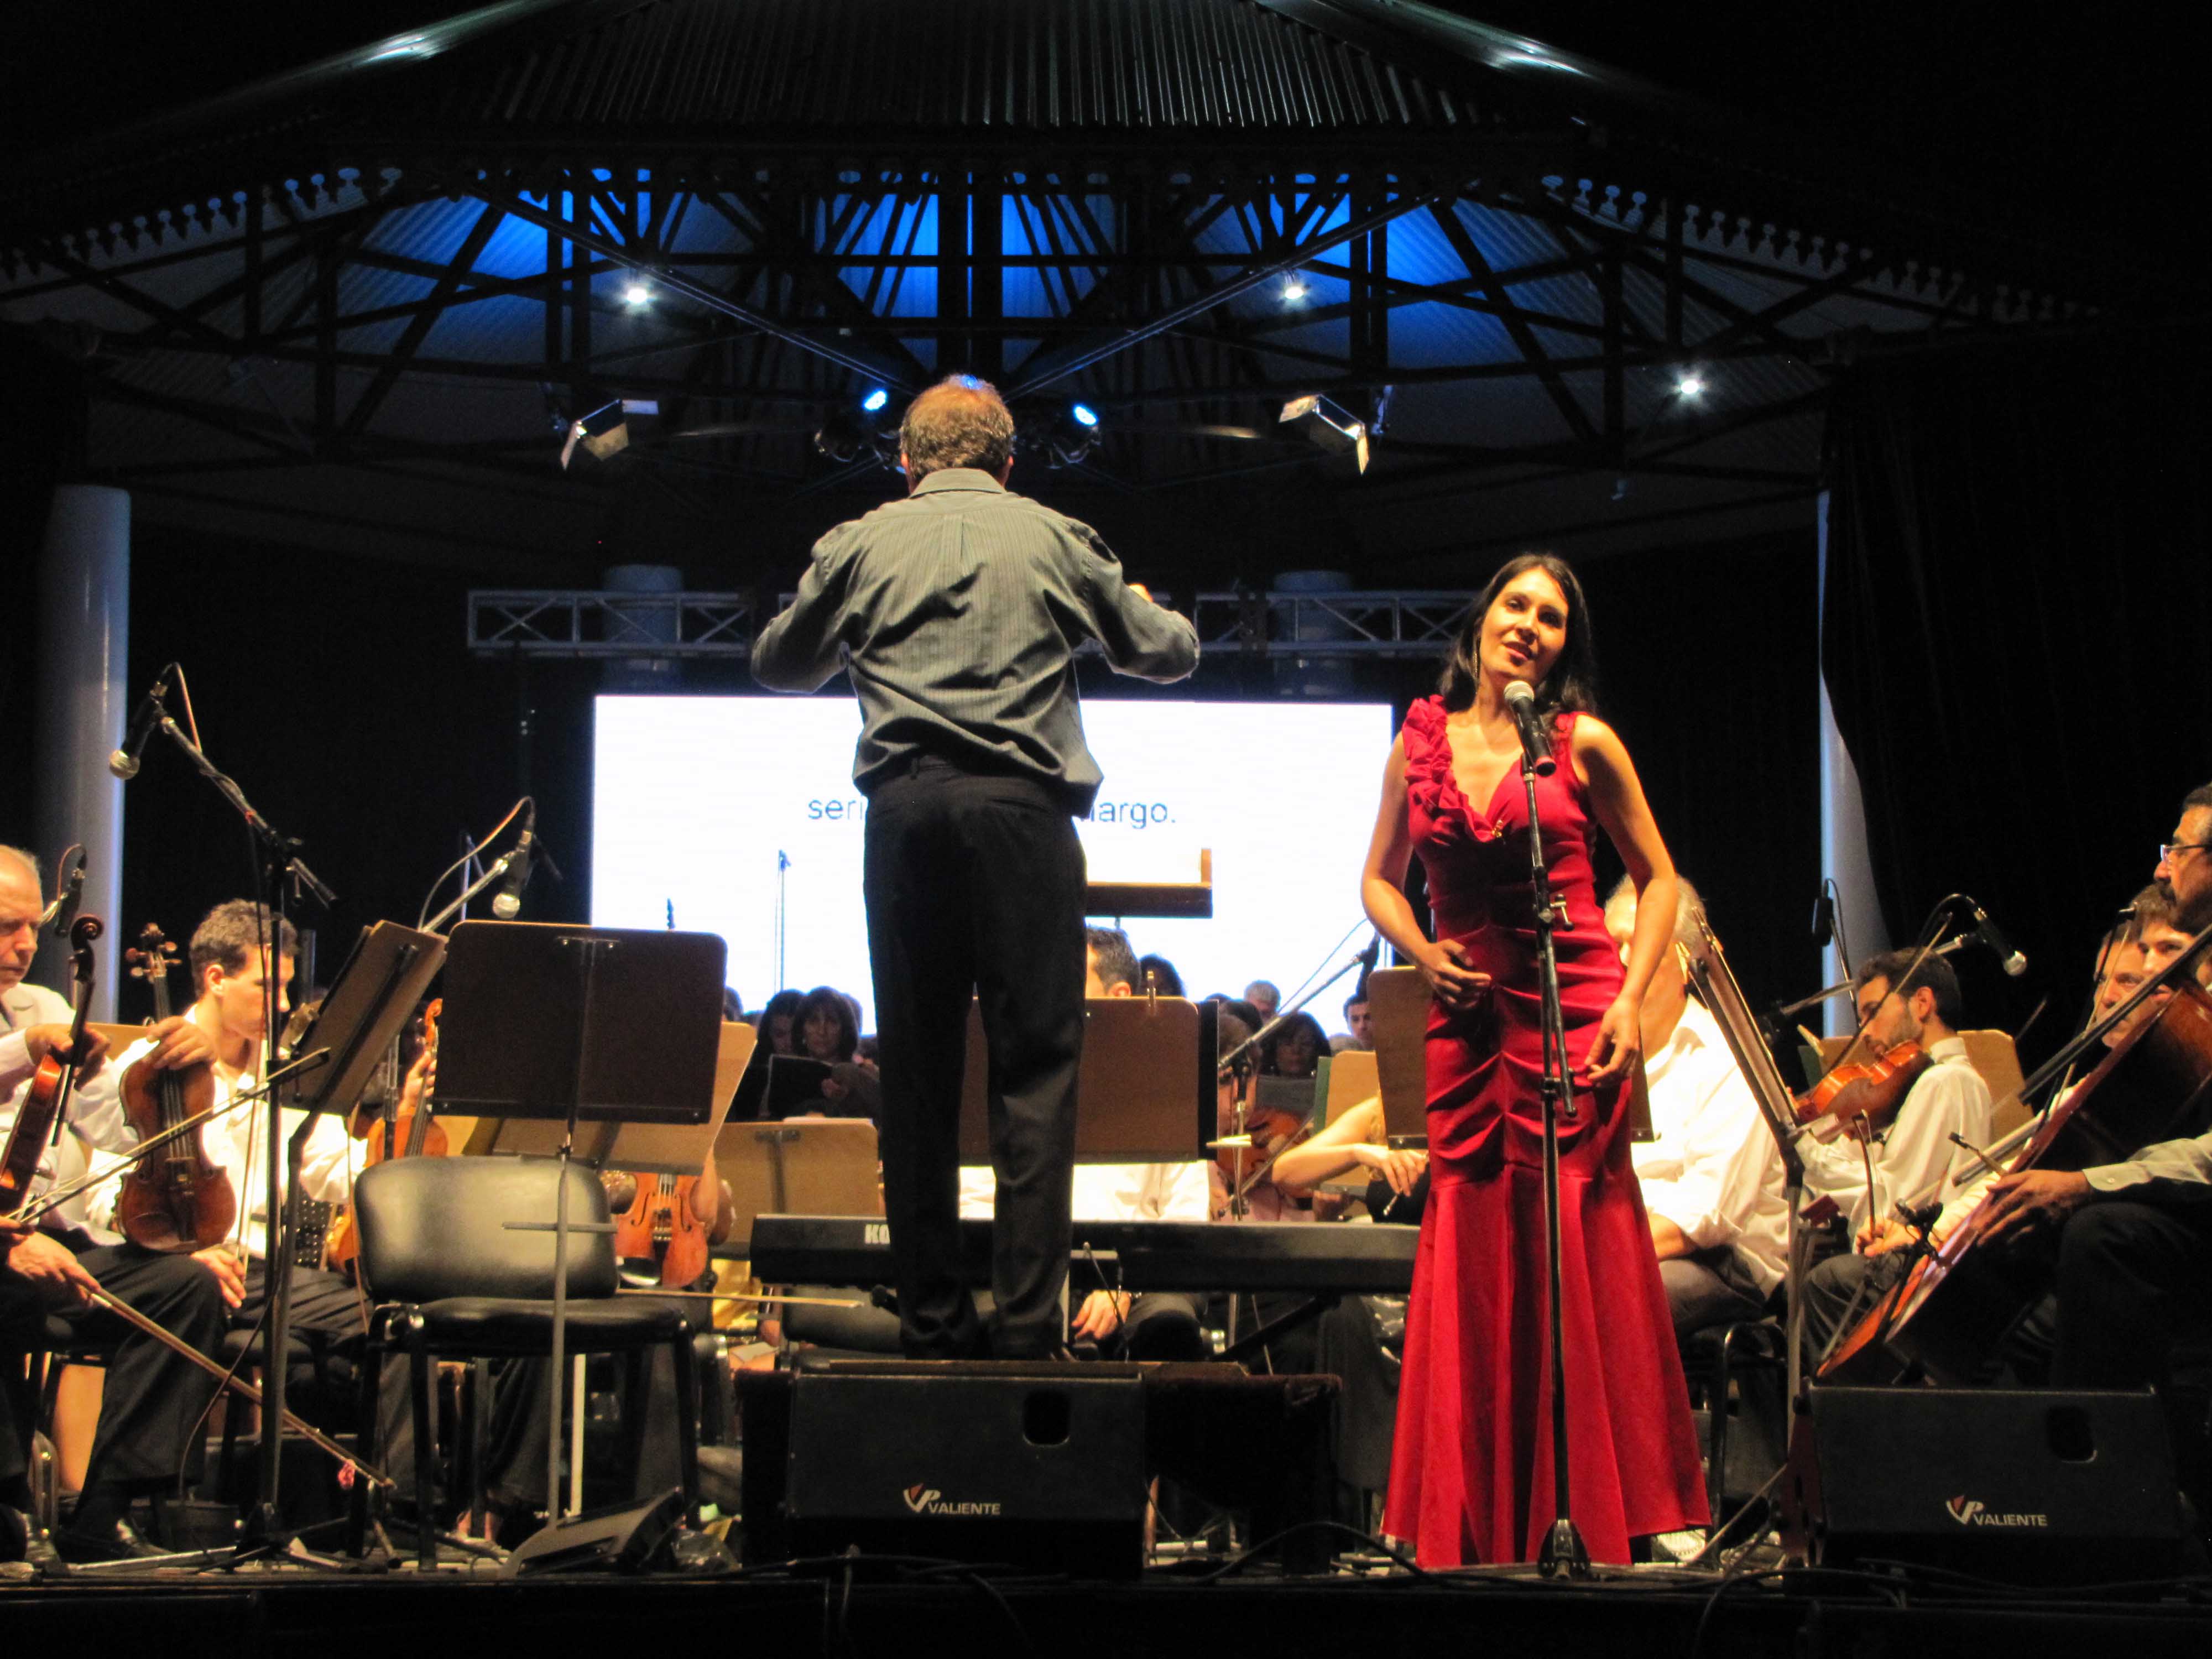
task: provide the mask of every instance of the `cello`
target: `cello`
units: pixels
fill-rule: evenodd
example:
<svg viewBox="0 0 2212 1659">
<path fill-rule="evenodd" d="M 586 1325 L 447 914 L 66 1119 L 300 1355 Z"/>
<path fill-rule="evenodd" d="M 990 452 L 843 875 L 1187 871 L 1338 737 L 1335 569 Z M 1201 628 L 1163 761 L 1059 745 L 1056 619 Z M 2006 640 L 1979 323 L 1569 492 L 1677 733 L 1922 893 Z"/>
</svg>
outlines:
<svg viewBox="0 0 2212 1659">
<path fill-rule="evenodd" d="M 11 1213 L 22 1206 L 40 1173 L 45 1151 L 55 1136 L 78 1069 L 76 1056 L 82 1053 L 94 975 L 94 942 L 106 931 L 101 919 L 87 913 L 77 917 L 70 930 L 75 1002 L 68 1061 L 58 1060 L 52 1052 L 43 1056 L 9 1133 L 4 1154 L 0 1154 L 0 1214 Z"/>
<path fill-rule="evenodd" d="M 2189 950 L 2114 1012 L 2071 1044 L 2044 1068 L 2051 1075 L 2166 984 L 2172 994 L 2115 1044 L 2081 1084 L 2021 1131 L 2022 1142 L 2006 1172 L 2031 1170 L 2076 1170 L 2124 1160 L 2142 1146 L 2203 1133 L 2212 1121 L 2212 1000 L 2181 967 L 2197 953 Z M 1986 1243 L 1990 1209 L 1978 1207 L 1841 1337 L 1818 1373 L 1822 1382 L 1875 1382 L 1912 1363 L 1941 1385 L 1972 1382 L 2019 1321 L 2050 1289 L 2052 1266 L 2047 1237 Z"/>
<path fill-rule="evenodd" d="M 197 1128 L 168 1140 L 158 1156 L 142 1158 L 125 1176 L 117 1207 L 118 1228 L 132 1242 L 156 1253 L 188 1254 L 217 1245 L 228 1235 L 237 1217 L 237 1199 L 228 1172 L 208 1157 Z M 204 1060 L 185 1067 L 155 1071 L 149 1058 L 134 1064 L 122 1079 L 122 1107 L 127 1121 L 142 1142 L 212 1109 L 215 1100 L 213 1067 Z M 141 933 L 139 948 L 125 953 L 132 976 L 146 980 L 153 994 L 156 1024 L 171 1018 L 167 977 L 175 966 L 175 947 L 150 923 Z"/>
</svg>

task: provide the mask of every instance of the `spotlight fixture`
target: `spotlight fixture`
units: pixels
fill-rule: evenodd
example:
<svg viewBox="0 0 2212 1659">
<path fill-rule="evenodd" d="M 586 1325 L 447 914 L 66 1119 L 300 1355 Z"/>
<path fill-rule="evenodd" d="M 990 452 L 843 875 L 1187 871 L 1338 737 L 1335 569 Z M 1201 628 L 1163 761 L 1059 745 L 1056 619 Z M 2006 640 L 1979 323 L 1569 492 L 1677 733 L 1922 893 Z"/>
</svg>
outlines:
<svg viewBox="0 0 2212 1659">
<path fill-rule="evenodd" d="M 1358 471 L 1364 473 L 1370 459 L 1369 426 L 1324 396 L 1310 395 L 1293 399 L 1284 405 L 1279 417 L 1279 426 L 1299 432 L 1317 447 L 1333 453 L 1351 453 L 1355 455 Z"/>
<path fill-rule="evenodd" d="M 1078 400 L 1052 406 L 1042 420 L 1044 432 L 1042 445 L 1048 468 L 1055 469 L 1077 465 L 1085 459 L 1094 448 L 1101 434 L 1100 417 L 1093 407 Z"/>
<path fill-rule="evenodd" d="M 1309 295 L 1310 289 L 1301 276 L 1293 273 L 1285 278 L 1280 291 L 1280 297 L 1285 304 L 1297 304 Z"/>
<path fill-rule="evenodd" d="M 1706 382 L 1697 371 L 1690 370 L 1683 373 L 1676 380 L 1675 390 L 1677 397 L 1686 401 L 1694 401 L 1702 398 L 1708 388 Z"/>
<path fill-rule="evenodd" d="M 649 303 L 653 296 L 651 287 L 641 280 L 633 280 L 625 287 L 623 295 L 625 303 L 633 307 L 641 307 Z"/>
<path fill-rule="evenodd" d="M 636 434 L 631 428 L 631 421 L 657 418 L 659 412 L 657 398 L 617 398 L 606 402 L 586 414 L 567 422 L 559 465 L 565 471 L 579 450 L 598 461 L 607 463 L 629 447 Z"/>
<path fill-rule="evenodd" d="M 848 465 L 871 453 L 886 466 L 896 466 L 898 451 L 896 429 L 884 428 L 882 417 L 890 401 L 889 389 L 876 386 L 865 392 L 856 403 L 832 410 L 812 436 L 816 451 L 838 465 Z"/>
</svg>

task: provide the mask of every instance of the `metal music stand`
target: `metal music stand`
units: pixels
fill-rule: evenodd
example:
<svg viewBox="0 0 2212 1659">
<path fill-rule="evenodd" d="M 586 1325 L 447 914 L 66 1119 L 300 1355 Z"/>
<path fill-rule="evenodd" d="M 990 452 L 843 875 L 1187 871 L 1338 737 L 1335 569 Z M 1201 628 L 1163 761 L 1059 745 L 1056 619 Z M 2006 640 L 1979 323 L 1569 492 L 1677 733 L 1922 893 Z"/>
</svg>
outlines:
<svg viewBox="0 0 2212 1659">
<path fill-rule="evenodd" d="M 444 962 L 445 939 L 385 920 L 363 931 L 310 1025 L 299 1040 L 275 1055 L 279 1063 L 323 1049 L 325 1061 L 299 1073 L 276 1090 L 270 1115 L 272 1141 L 285 1109 L 300 1110 L 303 1117 L 286 1144 L 282 1212 L 269 1222 L 277 1231 L 265 1240 L 267 1318 L 264 1336 L 267 1371 L 275 1398 L 282 1402 L 290 1333 L 293 1271 L 302 1211 L 300 1176 L 305 1144 L 319 1113 L 348 1114 L 356 1106 L 384 1051 L 398 1036 Z M 264 1411 L 258 1498 L 245 1532 L 249 1549 L 272 1550 L 285 1538 L 278 1516 L 283 1426 L 282 1412 Z"/>
<path fill-rule="evenodd" d="M 1537 776 L 1553 770 L 1555 763 L 1532 750 L 1524 739 L 1521 769 L 1527 807 L 1532 916 L 1535 934 L 1544 1058 L 1541 1086 L 1547 1316 L 1551 1352 L 1551 1419 L 1554 1518 L 1537 1559 L 1542 1576 L 1587 1577 L 1592 1571 L 1587 1548 L 1571 1514 L 1565 1367 L 1558 1121 L 1562 1110 L 1571 1118 L 1576 1115 L 1553 934 L 1562 927 L 1571 928 L 1565 899 L 1554 894 L 1549 881 L 1536 791 Z"/>
<path fill-rule="evenodd" d="M 561 1516 L 559 1468 L 562 1436 L 568 1237 L 576 1231 L 612 1232 L 612 1224 L 570 1221 L 565 1169 L 574 1160 L 651 1173 L 696 1174 L 705 1164 L 727 1096 L 716 1094 L 726 945 L 718 935 L 657 930 L 611 930 L 552 924 L 467 921 L 454 928 L 448 951 L 435 1107 L 503 1122 L 479 1127 L 472 1141 L 552 1153 L 561 1165 L 552 1221 L 508 1219 L 508 1229 L 554 1232 L 554 1305 L 547 1457 L 547 1523 Z"/>
</svg>

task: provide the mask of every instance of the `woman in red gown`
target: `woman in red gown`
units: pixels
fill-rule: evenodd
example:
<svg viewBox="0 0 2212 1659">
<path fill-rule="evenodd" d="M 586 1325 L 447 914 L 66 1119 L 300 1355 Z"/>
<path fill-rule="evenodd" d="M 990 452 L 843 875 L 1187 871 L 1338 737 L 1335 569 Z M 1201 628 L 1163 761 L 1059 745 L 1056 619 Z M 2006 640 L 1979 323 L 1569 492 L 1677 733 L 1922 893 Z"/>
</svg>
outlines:
<svg viewBox="0 0 2212 1659">
<path fill-rule="evenodd" d="M 1632 1537 L 1704 1524 L 1707 1511 L 1685 1387 L 1644 1206 L 1630 1162 L 1625 1084 L 1639 1053 L 1639 1000 L 1668 948 L 1675 902 L 1674 869 L 1620 739 L 1590 713 L 1595 651 L 1580 585 L 1565 562 L 1545 554 L 1510 560 L 1492 580 L 1445 670 L 1441 694 L 1413 706 L 1390 756 L 1362 888 L 1367 914 L 1402 957 L 1419 965 L 1433 992 L 1425 1049 L 1431 1191 L 1418 1250 L 1384 1526 L 1427 1566 L 1533 1560 L 1554 1518 L 1540 1097 L 1542 1048 L 1520 744 L 1502 692 L 1510 680 L 1528 682 L 1553 724 L 1557 772 L 1536 784 L 1548 872 L 1572 925 L 1555 936 L 1577 1116 L 1559 1121 L 1562 1290 L 1571 1512 L 1593 1560 L 1626 1562 Z M 1626 973 L 1604 928 L 1590 867 L 1594 825 L 1607 831 L 1641 896 Z M 1427 877 L 1436 939 L 1423 935 L 1402 889 L 1409 855 L 1419 853 Z"/>
</svg>

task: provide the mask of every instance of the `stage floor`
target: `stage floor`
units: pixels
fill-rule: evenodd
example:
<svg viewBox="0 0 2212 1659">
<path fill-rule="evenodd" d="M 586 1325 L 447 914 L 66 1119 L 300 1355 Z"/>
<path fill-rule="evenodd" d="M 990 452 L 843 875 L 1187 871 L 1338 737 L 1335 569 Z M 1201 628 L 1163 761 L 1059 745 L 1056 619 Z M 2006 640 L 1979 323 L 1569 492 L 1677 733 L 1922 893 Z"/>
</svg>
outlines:
<svg viewBox="0 0 2212 1659">
<path fill-rule="evenodd" d="M 711 1580 L 574 1575 L 508 1581 L 491 1571 L 331 1574 L 292 1566 L 173 1575 L 127 1583 L 85 1577 L 46 1584 L 0 1584 L 0 1623 L 14 1651 L 63 1643 L 77 1651 L 113 1651 L 110 1640 L 243 1659 L 374 1654 L 400 1659 L 410 1643 L 433 1635 L 441 1651 L 507 1656 L 624 1651 L 660 1635 L 836 1655 L 915 1650 L 918 1635 L 988 1652 L 1115 1656 L 1223 1652 L 1466 1651 L 1468 1644 L 1522 1654 L 1852 1655 L 1962 1651 L 1969 1643 L 2014 1659 L 2127 1653 L 2130 1659 L 2212 1653 L 2212 1582 L 2127 1600 L 1964 1588 L 1938 1581 L 1811 1571 L 1772 1577 L 1661 1567 L 1630 1569 L 1572 1587 L 1493 1571 L 1450 1577 L 1231 1577 L 1209 1582 L 1158 1572 L 1120 1584 L 1022 1578 L 956 1569 L 906 1570 L 862 1559 L 851 1574 L 798 1578 L 769 1568 Z"/>
</svg>

